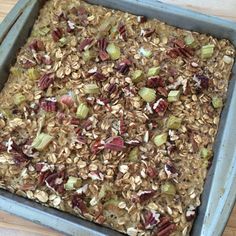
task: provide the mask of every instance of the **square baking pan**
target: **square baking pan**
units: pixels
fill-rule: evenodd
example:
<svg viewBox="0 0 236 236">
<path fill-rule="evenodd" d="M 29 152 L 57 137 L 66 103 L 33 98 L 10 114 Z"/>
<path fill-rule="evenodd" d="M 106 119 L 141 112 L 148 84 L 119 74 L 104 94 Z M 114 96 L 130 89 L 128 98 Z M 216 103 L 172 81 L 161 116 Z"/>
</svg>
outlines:
<svg viewBox="0 0 236 236">
<path fill-rule="evenodd" d="M 195 220 L 193 228 L 191 232 L 191 236 L 217 236 L 221 235 L 224 229 L 231 211 L 234 205 L 236 196 L 236 88 L 236 66 L 234 65 L 229 86 L 226 103 L 222 113 L 219 129 L 214 147 L 214 157 L 212 165 L 208 173 L 201 199 L 202 203 L 198 210 L 198 214 Z M 150 18 L 156 18 L 171 25 L 182 28 L 212 35 L 218 38 L 224 38 L 228 39 L 236 46 L 236 23 L 229 21 L 183 9 L 154 0 L 88 0 L 87 2 L 125 11 L 138 15 L 144 15 Z M 50 227 L 68 235 L 79 236 L 93 236 L 106 235 L 117 236 L 122 234 L 112 230 L 60 211 L 46 207 L 27 199 L 15 195 L 4 190 L 0 190 L 0 209 L 22 217 L 37 223 Z M 20 47 L 24 45 L 29 35 L 43 2 L 38 0 L 20 0 L 10 13 L 7 16 L 0 26 L 0 89 L 2 89 L 9 75 L 9 68 L 15 62 L 17 53 Z"/>
</svg>

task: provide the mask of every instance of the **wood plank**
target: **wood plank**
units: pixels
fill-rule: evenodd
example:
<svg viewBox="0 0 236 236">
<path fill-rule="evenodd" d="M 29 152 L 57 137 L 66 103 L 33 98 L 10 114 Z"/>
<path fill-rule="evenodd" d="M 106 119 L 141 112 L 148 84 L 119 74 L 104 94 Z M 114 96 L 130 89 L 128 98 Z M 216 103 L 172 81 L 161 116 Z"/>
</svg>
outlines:
<svg viewBox="0 0 236 236">
<path fill-rule="evenodd" d="M 58 236 L 62 236 L 62 234 L 52 230 L 15 216 L 0 211 L 0 236 Z M 222 0 L 162 0 L 165 2 L 181 6 L 195 10 L 204 13 L 218 16 L 219 17 L 227 18 L 236 21 L 236 0 L 225 0 L 223 3 Z M 225 230 L 223 236 L 236 236 L 236 206 L 232 213 Z M 11 9 L 18 0 L 0 0 L 0 23 L 4 17 Z"/>
</svg>

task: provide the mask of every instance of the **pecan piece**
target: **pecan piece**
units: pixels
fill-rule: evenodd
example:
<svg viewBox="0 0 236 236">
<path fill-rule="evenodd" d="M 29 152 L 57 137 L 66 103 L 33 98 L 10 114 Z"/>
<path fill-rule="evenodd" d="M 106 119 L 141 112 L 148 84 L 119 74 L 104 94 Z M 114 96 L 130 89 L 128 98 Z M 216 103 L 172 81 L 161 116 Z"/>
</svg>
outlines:
<svg viewBox="0 0 236 236">
<path fill-rule="evenodd" d="M 137 194 L 139 198 L 140 203 L 142 203 L 149 200 L 150 199 L 156 194 L 156 191 L 152 190 L 146 190 L 141 192 L 140 192 Z"/>
<path fill-rule="evenodd" d="M 68 95 L 64 95 L 60 98 L 60 102 L 65 105 L 69 107 L 72 107 L 74 104 L 74 98 L 73 100 L 72 96 Z"/>
<path fill-rule="evenodd" d="M 173 48 L 167 52 L 167 55 L 171 57 L 172 58 L 178 58 L 176 57 L 181 56 L 185 58 L 191 58 L 193 56 L 193 52 L 191 48 L 185 45 L 184 41 L 179 39 L 177 39 L 173 41 Z"/>
<path fill-rule="evenodd" d="M 16 165 L 22 165 L 22 164 L 24 165 L 28 163 L 31 159 L 30 157 L 23 152 L 22 147 L 21 147 L 18 145 L 13 141 L 11 145 L 11 148 L 10 153 L 14 154 L 13 155 L 13 159 Z"/>
<path fill-rule="evenodd" d="M 164 87 L 164 80 L 159 76 L 152 76 L 154 77 L 149 77 L 146 83 L 147 87 L 154 88 L 160 87 Z"/>
<path fill-rule="evenodd" d="M 82 41 L 79 46 L 79 51 L 82 52 L 82 51 L 87 49 L 88 48 L 89 48 L 93 41 L 93 38 L 87 38 L 83 40 Z"/>
<path fill-rule="evenodd" d="M 67 32 L 70 33 L 74 32 L 75 28 L 75 23 L 69 20 L 67 22 Z"/>
<path fill-rule="evenodd" d="M 107 149 L 117 151 L 122 151 L 125 147 L 123 138 L 119 136 L 116 136 L 108 138 L 105 142 L 104 148 Z"/>
<path fill-rule="evenodd" d="M 158 173 L 157 174 L 157 169 L 155 167 L 149 166 L 148 166 L 146 170 L 148 176 L 152 178 L 155 178 L 156 177 Z"/>
<path fill-rule="evenodd" d="M 146 29 L 142 29 L 141 32 L 141 36 L 146 37 L 150 37 L 155 31 L 155 29 L 152 29 L 148 28 Z"/>
<path fill-rule="evenodd" d="M 25 58 L 21 58 L 20 62 L 21 62 L 23 68 L 28 69 L 33 67 L 36 66 L 36 62 L 33 60 L 29 58 L 23 57 Z"/>
<path fill-rule="evenodd" d="M 160 221 L 157 226 L 155 230 L 155 231 L 154 235 L 159 236 L 168 236 L 176 230 L 176 225 L 170 221 L 169 217 L 165 217 L 165 216 L 160 218 Z"/>
<path fill-rule="evenodd" d="M 50 56 L 48 55 L 43 55 L 41 60 L 43 64 L 47 65 L 51 65 L 53 62 Z"/>
<path fill-rule="evenodd" d="M 105 51 L 99 51 L 99 56 L 101 60 L 102 61 L 106 61 L 110 58 L 108 53 Z"/>
<path fill-rule="evenodd" d="M 126 27 L 123 23 L 120 23 L 118 27 L 118 29 L 121 39 L 123 39 L 125 42 L 127 40 L 127 36 Z"/>
<path fill-rule="evenodd" d="M 16 165 L 20 165 L 24 163 L 26 163 L 30 160 L 29 157 L 22 152 L 21 153 L 17 152 L 13 152 L 13 159 Z"/>
<path fill-rule="evenodd" d="M 162 87 L 158 87 L 157 90 L 158 94 L 159 94 L 164 97 L 167 97 L 168 96 L 168 92 L 166 88 Z"/>
<path fill-rule="evenodd" d="M 47 74 L 44 74 L 40 79 L 38 85 L 39 86 L 41 90 L 46 90 L 52 83 L 53 85 L 54 79 L 54 75 L 51 73 Z"/>
<path fill-rule="evenodd" d="M 147 20 L 148 19 L 144 16 L 137 16 L 137 19 L 138 23 L 145 23 Z"/>
<path fill-rule="evenodd" d="M 145 210 L 143 214 L 141 216 L 141 222 L 144 228 L 147 229 L 153 229 L 159 222 L 160 214 L 159 214 L 156 212 L 152 210 L 151 211 Z"/>
<path fill-rule="evenodd" d="M 159 100 L 153 104 L 153 110 L 160 116 L 164 116 L 165 113 L 168 107 L 168 103 L 165 99 L 161 98 Z"/>
<path fill-rule="evenodd" d="M 98 43 L 99 52 L 99 56 L 102 61 L 105 61 L 109 59 L 109 55 L 106 51 L 106 50 L 108 43 L 107 39 L 106 38 L 102 38 L 98 40 L 97 45 Z"/>
<path fill-rule="evenodd" d="M 64 170 L 59 172 L 55 172 L 49 175 L 45 178 L 45 182 L 48 187 L 51 188 L 59 193 L 63 193 L 64 191 L 65 174 Z"/>
<path fill-rule="evenodd" d="M 34 39 L 29 45 L 30 50 L 34 51 L 35 52 L 44 51 L 45 49 L 44 43 L 40 40 L 36 39 Z"/>
<path fill-rule="evenodd" d="M 54 42 L 58 42 L 62 37 L 63 36 L 63 32 L 61 28 L 58 27 L 56 28 L 52 31 L 52 37 L 54 41 Z"/>
<path fill-rule="evenodd" d="M 177 170 L 173 164 L 174 163 L 172 163 L 169 161 L 165 164 L 164 168 L 166 175 L 167 173 L 168 178 L 173 178 L 171 177 L 175 178 L 179 175 L 178 174 Z"/>
<path fill-rule="evenodd" d="M 206 89 L 206 91 L 209 87 L 209 78 L 207 76 L 203 75 L 197 75 L 193 77 L 194 81 L 196 81 L 196 86 L 199 90 L 204 89 L 202 90 Z"/>
<path fill-rule="evenodd" d="M 97 41 L 98 47 L 100 51 L 106 51 L 106 50 L 108 43 L 107 39 L 106 38 L 102 38 Z"/>
<path fill-rule="evenodd" d="M 81 214 L 87 213 L 88 211 L 87 207 L 81 195 L 77 194 L 76 194 L 74 195 L 73 195 L 71 203 L 72 203 L 72 208 L 76 209 L 74 208 L 76 208 L 80 210 Z"/>
<path fill-rule="evenodd" d="M 42 99 L 40 102 L 40 107 L 44 110 L 48 112 L 55 112 L 57 109 L 57 100 L 54 98 L 44 98 L 46 99 Z"/>
<path fill-rule="evenodd" d="M 40 185 L 44 185 L 45 183 L 46 178 L 53 173 L 49 170 L 48 171 L 42 172 L 41 171 L 38 177 L 38 184 Z"/>
<path fill-rule="evenodd" d="M 102 150 L 104 149 L 104 142 L 103 144 L 101 140 L 98 140 L 94 142 L 91 146 L 91 150 L 93 154 L 97 154 L 98 153 Z"/>
<path fill-rule="evenodd" d="M 107 90 L 108 90 L 109 95 L 113 93 L 117 90 L 117 86 L 114 82 L 113 84 L 110 84 Z"/>
<path fill-rule="evenodd" d="M 196 214 L 196 208 L 194 206 L 190 205 L 187 209 L 185 215 L 187 221 L 191 221 L 195 218 Z"/>
<path fill-rule="evenodd" d="M 131 65 L 132 64 L 130 60 L 126 59 L 122 61 L 121 61 L 117 67 L 118 68 L 116 68 L 118 72 L 125 75 L 126 74 L 129 72 L 129 69 Z"/>
<path fill-rule="evenodd" d="M 100 81 L 105 81 L 107 78 L 105 75 L 100 72 L 96 71 L 98 72 L 95 72 L 93 76 L 95 77 L 97 81 L 102 82 Z"/>
<path fill-rule="evenodd" d="M 124 118 L 123 116 L 122 116 L 119 121 L 119 131 L 120 135 L 122 135 L 126 133 L 127 129 L 125 125 Z"/>
</svg>

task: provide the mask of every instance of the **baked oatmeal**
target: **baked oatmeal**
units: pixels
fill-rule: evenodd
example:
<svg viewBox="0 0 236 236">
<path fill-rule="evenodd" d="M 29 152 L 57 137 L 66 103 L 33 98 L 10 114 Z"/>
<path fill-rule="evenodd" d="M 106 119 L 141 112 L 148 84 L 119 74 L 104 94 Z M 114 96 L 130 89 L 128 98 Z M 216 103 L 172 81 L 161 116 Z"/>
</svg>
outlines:
<svg viewBox="0 0 236 236">
<path fill-rule="evenodd" d="M 217 132 L 221 111 L 226 99 L 227 89 L 235 54 L 234 48 L 229 41 L 173 27 L 155 19 L 149 20 L 142 16 L 138 16 L 89 4 L 79 0 L 49 0 L 42 9 L 26 45 L 19 51 L 16 64 L 12 67 L 8 81 L 0 94 L 0 187 L 19 195 L 111 228 L 129 235 L 154 235 L 158 236 L 181 235 L 189 235 L 200 199 L 207 171 L 213 157 L 213 145 Z"/>
</svg>

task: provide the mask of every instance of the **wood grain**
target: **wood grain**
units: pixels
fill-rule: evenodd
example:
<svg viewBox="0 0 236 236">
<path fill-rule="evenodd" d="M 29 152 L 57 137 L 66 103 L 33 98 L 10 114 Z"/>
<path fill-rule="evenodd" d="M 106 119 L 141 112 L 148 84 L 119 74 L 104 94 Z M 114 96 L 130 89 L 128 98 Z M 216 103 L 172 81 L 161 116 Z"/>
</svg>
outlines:
<svg viewBox="0 0 236 236">
<path fill-rule="evenodd" d="M 0 236 L 58 236 L 62 236 L 62 234 L 47 228 L 38 225 L 7 213 L 0 211 Z M 192 9 L 204 13 L 214 15 L 236 21 L 236 0 L 224 0 L 226 1 L 218 0 L 162 0 L 168 3 L 177 5 Z M 236 206 L 232 213 L 224 232 L 223 236 L 236 236 Z M 18 0 L 0 0 L 0 23 L 5 16 L 11 9 Z"/>
</svg>

